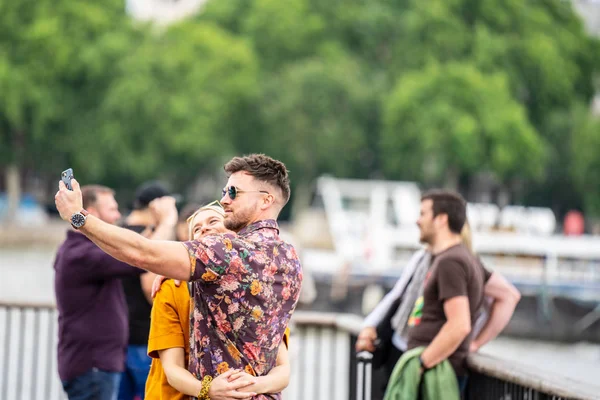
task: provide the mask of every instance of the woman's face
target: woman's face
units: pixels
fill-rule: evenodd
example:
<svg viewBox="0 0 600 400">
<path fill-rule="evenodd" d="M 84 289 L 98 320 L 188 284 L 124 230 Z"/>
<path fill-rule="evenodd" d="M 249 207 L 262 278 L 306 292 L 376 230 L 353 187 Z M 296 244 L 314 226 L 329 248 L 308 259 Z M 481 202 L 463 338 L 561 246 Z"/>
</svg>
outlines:
<svg viewBox="0 0 600 400">
<path fill-rule="evenodd" d="M 224 217 L 214 210 L 206 209 L 198 212 L 190 223 L 191 231 L 191 240 L 198 240 L 204 236 L 224 233 L 228 232 L 224 225 Z"/>
</svg>

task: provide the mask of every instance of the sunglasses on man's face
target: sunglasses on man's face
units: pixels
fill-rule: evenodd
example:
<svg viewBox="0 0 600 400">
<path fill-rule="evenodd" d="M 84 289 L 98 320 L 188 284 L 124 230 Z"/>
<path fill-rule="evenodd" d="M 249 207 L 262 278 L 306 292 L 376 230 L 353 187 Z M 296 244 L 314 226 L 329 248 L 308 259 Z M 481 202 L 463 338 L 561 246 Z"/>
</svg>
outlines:
<svg viewBox="0 0 600 400">
<path fill-rule="evenodd" d="M 269 192 L 265 191 L 247 191 L 239 189 L 234 186 L 230 186 L 223 189 L 222 190 L 222 197 L 225 197 L 227 194 L 231 200 L 235 200 L 238 194 L 245 193 L 260 193 L 269 194 Z"/>
</svg>

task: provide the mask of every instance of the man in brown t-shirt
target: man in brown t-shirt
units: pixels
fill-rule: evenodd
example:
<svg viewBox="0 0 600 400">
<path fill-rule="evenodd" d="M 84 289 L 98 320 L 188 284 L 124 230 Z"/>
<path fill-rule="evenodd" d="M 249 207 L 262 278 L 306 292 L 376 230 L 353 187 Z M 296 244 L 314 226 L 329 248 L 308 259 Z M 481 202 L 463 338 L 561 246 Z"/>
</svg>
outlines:
<svg viewBox="0 0 600 400">
<path fill-rule="evenodd" d="M 416 302 L 414 311 L 409 319 L 409 335 L 408 350 L 422 345 L 426 347 L 420 358 L 423 371 L 433 367 L 445 359 L 449 360 L 455 371 L 462 391 L 466 382 L 465 360 L 468 353 L 471 330 L 483 301 L 484 273 L 477 260 L 462 243 L 460 233 L 466 219 L 466 202 L 459 194 L 447 191 L 430 191 L 422 196 L 420 215 L 418 222 L 422 242 L 430 245 L 434 259 L 426 277 L 422 298 Z"/>
</svg>

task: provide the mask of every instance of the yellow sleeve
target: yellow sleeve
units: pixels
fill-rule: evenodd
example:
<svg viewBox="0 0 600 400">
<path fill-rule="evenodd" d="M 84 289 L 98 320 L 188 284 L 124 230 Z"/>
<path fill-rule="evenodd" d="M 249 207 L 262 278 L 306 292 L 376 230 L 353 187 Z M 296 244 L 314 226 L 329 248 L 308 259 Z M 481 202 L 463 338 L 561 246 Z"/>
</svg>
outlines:
<svg viewBox="0 0 600 400">
<path fill-rule="evenodd" d="M 180 347 L 185 349 L 188 345 L 186 342 L 180 317 L 187 318 L 188 316 L 181 313 L 177 306 L 175 295 L 175 288 L 172 280 L 167 280 L 162 285 L 154 300 L 151 313 L 151 322 L 148 345 L 148 355 L 153 358 L 158 358 L 158 351 L 170 348 Z"/>
<path fill-rule="evenodd" d="M 284 333 L 283 340 L 283 341 L 286 346 L 286 348 L 289 348 L 289 343 L 290 331 L 289 327 L 286 327 L 286 329 Z"/>
</svg>

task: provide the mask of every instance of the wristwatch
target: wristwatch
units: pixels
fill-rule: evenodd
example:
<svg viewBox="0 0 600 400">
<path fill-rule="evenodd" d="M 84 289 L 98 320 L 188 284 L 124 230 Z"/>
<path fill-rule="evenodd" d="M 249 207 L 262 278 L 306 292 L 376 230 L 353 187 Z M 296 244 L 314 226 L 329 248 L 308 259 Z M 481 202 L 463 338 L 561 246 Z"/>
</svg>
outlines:
<svg viewBox="0 0 600 400">
<path fill-rule="evenodd" d="M 423 360 L 422 359 L 420 355 L 419 358 L 420 366 L 423 370 L 423 372 L 427 371 L 431 368 L 427 368 L 424 364 Z"/>
<path fill-rule="evenodd" d="M 82 209 L 82 210 L 72 215 L 70 221 L 74 229 L 78 229 L 84 226 L 87 217 L 89 213 L 84 209 Z"/>
</svg>

